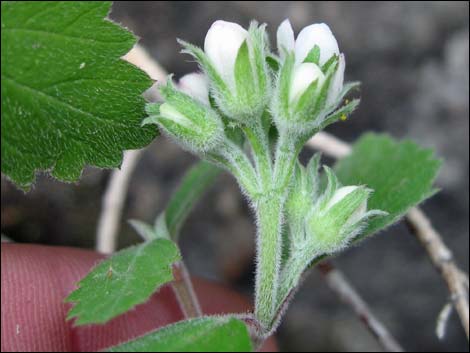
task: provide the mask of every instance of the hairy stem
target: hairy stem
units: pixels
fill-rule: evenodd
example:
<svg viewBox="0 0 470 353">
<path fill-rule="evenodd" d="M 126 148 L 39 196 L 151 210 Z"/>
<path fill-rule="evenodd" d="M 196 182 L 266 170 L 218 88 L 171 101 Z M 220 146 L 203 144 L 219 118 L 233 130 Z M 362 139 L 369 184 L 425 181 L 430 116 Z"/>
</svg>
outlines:
<svg viewBox="0 0 470 353">
<path fill-rule="evenodd" d="M 235 144 L 229 141 L 224 141 L 220 148 L 219 155 L 210 155 L 210 157 L 221 165 L 222 165 L 233 175 L 234 175 L 243 191 L 244 191 L 249 195 L 255 195 L 259 189 L 257 176 L 252 164 L 244 152 Z"/>
<path fill-rule="evenodd" d="M 195 293 L 189 273 L 183 261 L 182 261 L 174 265 L 173 270 L 174 275 L 175 279 L 172 283 L 172 288 L 176 296 L 181 309 L 186 319 L 202 316 L 202 312 L 196 293 Z"/>
<path fill-rule="evenodd" d="M 216 178 L 222 171 L 209 162 L 202 161 L 197 163 L 186 172 L 177 189 L 173 194 L 165 210 L 165 219 L 171 238 L 175 241 L 177 241 L 180 233 L 180 229 L 186 220 L 189 214 L 205 192 L 214 182 Z"/>
<path fill-rule="evenodd" d="M 293 288 L 297 286 L 305 270 L 305 258 L 302 256 L 291 256 L 287 261 L 283 267 L 283 270 L 281 274 L 281 284 L 279 288 L 276 303 L 276 311 L 280 308 Z"/>
<path fill-rule="evenodd" d="M 255 161 L 256 167 L 257 172 L 260 178 L 260 187 L 264 190 L 271 184 L 272 178 L 272 163 L 268 139 L 267 133 L 263 129 L 260 121 L 254 123 L 250 126 L 245 125 L 242 129 L 246 137 L 250 143 L 253 151 L 253 156 Z"/>
<path fill-rule="evenodd" d="M 281 237 L 282 199 L 278 196 L 272 197 L 264 197 L 259 200 L 256 205 L 257 213 L 258 231 L 257 252 L 258 256 L 256 276 L 256 285 L 255 290 L 256 294 L 255 303 L 255 312 L 256 316 L 266 330 L 269 331 L 275 307 L 279 277 L 279 273 L 281 254 Z"/>
<path fill-rule="evenodd" d="M 257 264 L 255 293 L 256 297 L 255 308 L 255 312 L 256 316 L 268 333 L 271 329 L 272 323 L 275 313 L 277 301 L 282 252 L 282 240 L 281 229 L 282 225 L 284 204 L 289 184 L 298 150 L 295 145 L 292 139 L 287 138 L 285 135 L 281 135 L 277 146 L 274 170 L 274 176 L 270 188 L 264 190 L 261 196 L 255 201 L 255 205 L 257 214 L 258 228 L 257 253 L 258 259 Z"/>
</svg>

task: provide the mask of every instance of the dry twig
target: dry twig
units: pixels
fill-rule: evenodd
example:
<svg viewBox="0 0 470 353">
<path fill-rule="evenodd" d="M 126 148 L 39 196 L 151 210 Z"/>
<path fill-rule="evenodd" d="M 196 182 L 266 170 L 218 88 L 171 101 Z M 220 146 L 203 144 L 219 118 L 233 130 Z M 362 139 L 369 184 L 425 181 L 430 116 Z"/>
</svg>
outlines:
<svg viewBox="0 0 470 353">
<path fill-rule="evenodd" d="M 123 162 L 119 170 L 114 170 L 111 175 L 103 198 L 103 203 L 101 213 L 98 221 L 96 245 L 96 249 L 100 252 L 107 254 L 114 252 L 116 249 L 116 240 L 119 229 L 123 207 L 127 194 L 129 182 L 136 165 L 142 154 L 142 150 L 133 150 L 124 152 Z M 162 81 L 166 79 L 166 73 L 149 55 L 141 46 L 137 45 L 122 58 L 144 70 L 153 80 Z M 155 98 L 155 90 L 151 90 L 148 94 L 151 98 Z"/>
<path fill-rule="evenodd" d="M 324 261 L 317 266 L 317 268 L 322 274 L 329 287 L 338 295 L 343 302 L 349 305 L 386 351 L 395 352 L 403 352 L 403 349 L 386 328 L 374 315 L 365 301 L 361 298 L 357 292 L 348 282 L 342 272 L 335 268 L 330 261 Z"/>
<path fill-rule="evenodd" d="M 450 300 L 453 304 L 459 316 L 468 340 L 469 334 L 469 304 L 467 280 L 468 276 L 459 269 L 454 261 L 452 253 L 443 242 L 441 237 L 432 226 L 429 220 L 419 208 L 413 208 L 407 215 L 407 222 L 410 228 L 416 236 L 428 253 L 431 261 L 435 268 L 439 271 L 446 282 L 451 295 Z"/>
</svg>

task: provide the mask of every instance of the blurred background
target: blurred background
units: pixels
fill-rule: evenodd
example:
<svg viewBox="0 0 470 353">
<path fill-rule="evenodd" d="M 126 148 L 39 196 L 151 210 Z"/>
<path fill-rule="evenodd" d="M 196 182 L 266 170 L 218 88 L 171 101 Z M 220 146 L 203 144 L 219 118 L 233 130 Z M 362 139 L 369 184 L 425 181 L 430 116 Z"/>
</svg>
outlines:
<svg viewBox="0 0 470 353">
<path fill-rule="evenodd" d="M 347 122 L 331 126 L 328 131 L 349 142 L 353 142 L 366 130 L 385 131 L 397 138 L 410 138 L 424 146 L 434 148 L 445 161 L 436 184 L 442 191 L 422 206 L 454 253 L 459 265 L 468 272 L 469 258 L 469 6 L 467 2 L 194 2 L 114 2 L 111 18 L 127 27 L 141 38 L 140 42 L 163 67 L 177 78 L 197 68 L 189 57 L 180 55 L 177 37 L 202 46 L 206 31 L 214 20 L 223 19 L 247 26 L 252 18 L 267 23 L 272 43 L 278 24 L 288 17 L 296 31 L 313 22 L 326 22 L 331 27 L 347 60 L 346 80 L 362 80 L 361 106 Z M 452 314 L 446 337 L 440 343 L 434 333 L 437 315 L 448 298 L 448 292 L 442 279 L 431 265 L 424 250 L 401 222 L 362 244 L 336 257 L 334 261 L 407 351 L 468 351 L 468 344 L 456 314 Z M 93 248 L 101 200 L 110 172 L 91 168 L 86 170 L 79 185 L 64 184 L 41 175 L 33 192 L 23 194 L 2 178 L 1 187 L 1 232 L 15 241 Z M 251 212 L 232 178 L 224 174 L 216 182 L 193 213 L 182 231 L 182 252 L 192 273 L 227 284 L 250 296 L 253 285 L 254 226 Z M 317 272 L 313 271 L 294 300 L 278 333 L 280 348 L 285 351 L 380 351 L 380 347 L 351 310 L 328 289 Z M 119 241 L 121 248 L 140 240 L 125 221 L 131 217 L 151 222 L 162 209 L 186 169 L 194 163 L 196 159 L 161 136 L 148 147 L 134 174 L 125 208 Z"/>
</svg>

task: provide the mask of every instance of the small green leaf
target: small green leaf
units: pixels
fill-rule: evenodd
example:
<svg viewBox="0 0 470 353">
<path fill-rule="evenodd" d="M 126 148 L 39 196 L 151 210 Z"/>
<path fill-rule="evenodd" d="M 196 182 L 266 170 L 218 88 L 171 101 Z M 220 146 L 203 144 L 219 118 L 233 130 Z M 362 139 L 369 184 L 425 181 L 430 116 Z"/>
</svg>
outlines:
<svg viewBox="0 0 470 353">
<path fill-rule="evenodd" d="M 157 239 L 128 248 L 117 253 L 100 263 L 83 279 L 78 284 L 78 288 L 67 297 L 66 301 L 76 303 L 68 314 L 67 319 L 77 318 L 74 324 L 81 325 L 99 323 L 104 323 L 116 316 L 122 314 L 136 305 L 144 302 L 162 285 L 173 280 L 172 264 L 181 258 L 177 247 L 172 241 L 164 239 Z"/>
<path fill-rule="evenodd" d="M 145 114 L 143 92 L 151 85 L 151 81 L 144 72 L 120 58 L 132 48 L 136 41 L 132 33 L 104 18 L 109 12 L 111 2 L 47 2 L 5 2 L 1 3 L 1 169 L 10 179 L 23 188 L 28 189 L 33 182 L 37 170 L 47 170 L 58 179 L 69 182 L 77 181 L 85 164 L 105 168 L 119 167 L 124 150 L 141 148 L 149 143 L 158 132 L 153 126 L 142 128 L 140 124 Z"/>
<path fill-rule="evenodd" d="M 354 145 L 352 154 L 339 161 L 335 167 L 337 176 L 343 185 L 365 185 L 374 190 L 368 202 L 368 209 L 378 209 L 388 212 L 389 216 L 374 218 L 361 236 L 362 237 L 372 234 L 394 223 L 410 209 L 434 194 L 436 190 L 432 186 L 441 164 L 440 160 L 436 159 L 432 150 L 422 148 L 410 141 L 397 142 L 388 136 L 369 133 L 364 136 Z"/>
<path fill-rule="evenodd" d="M 132 351 L 137 352 L 243 352 L 248 352 L 252 350 L 252 346 L 246 325 L 242 321 L 228 317 L 205 317 L 201 318 L 178 322 L 148 334 L 129 342 L 108 349 L 109 352 L 128 352 Z"/>
</svg>

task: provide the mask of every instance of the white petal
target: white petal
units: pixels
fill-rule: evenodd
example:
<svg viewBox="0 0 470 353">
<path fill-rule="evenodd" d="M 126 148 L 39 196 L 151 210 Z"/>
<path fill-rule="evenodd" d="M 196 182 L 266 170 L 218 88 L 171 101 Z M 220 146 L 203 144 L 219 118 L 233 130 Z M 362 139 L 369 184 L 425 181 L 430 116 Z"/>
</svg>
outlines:
<svg viewBox="0 0 470 353">
<path fill-rule="evenodd" d="M 318 79 L 320 85 L 324 79 L 324 75 L 321 70 L 316 64 L 312 63 L 303 63 L 296 67 L 293 75 L 293 79 L 292 84 L 290 89 L 289 98 L 290 102 L 297 100 L 304 92 L 308 88 L 311 83 Z"/>
<path fill-rule="evenodd" d="M 180 78 L 179 83 L 179 87 L 181 91 L 187 94 L 205 104 L 209 106 L 209 82 L 207 78 L 204 74 L 200 73 L 190 73 Z"/>
<path fill-rule="evenodd" d="M 233 82 L 233 74 L 235 62 L 239 48 L 248 36 L 248 32 L 239 25 L 235 23 L 218 20 L 212 24 L 205 38 L 204 49 L 206 53 L 215 66 L 220 75 L 225 79 Z"/>
<path fill-rule="evenodd" d="M 313 24 L 303 28 L 299 34 L 295 43 L 295 47 L 296 63 L 299 64 L 303 62 L 307 56 L 309 52 L 313 49 L 315 45 L 318 45 L 320 49 L 320 65 L 322 65 L 335 54 L 339 56 L 339 50 L 337 42 L 328 25 L 323 23 L 319 24 Z"/>
<path fill-rule="evenodd" d="M 340 201 L 349 194 L 354 191 L 359 187 L 357 186 L 346 186 L 338 189 L 328 203 L 327 207 L 325 208 L 330 208 L 334 205 Z"/>
<path fill-rule="evenodd" d="M 284 58 L 285 50 L 290 51 L 294 50 L 295 41 L 294 37 L 294 33 L 289 19 L 285 19 L 278 28 L 277 33 L 277 42 L 278 52 L 281 58 Z"/>
<path fill-rule="evenodd" d="M 357 186 L 346 186 L 338 189 L 326 206 L 327 210 L 343 199 L 349 194 L 354 191 L 359 187 Z M 359 206 L 352 214 L 349 218 L 346 224 L 350 225 L 354 224 L 362 218 L 367 211 L 367 199 L 362 202 Z"/>
<path fill-rule="evenodd" d="M 339 61 L 338 65 L 337 70 L 334 75 L 330 86 L 326 102 L 326 107 L 327 107 L 336 101 L 343 87 L 344 79 L 345 64 L 345 59 L 344 54 L 340 54 Z"/>
</svg>

